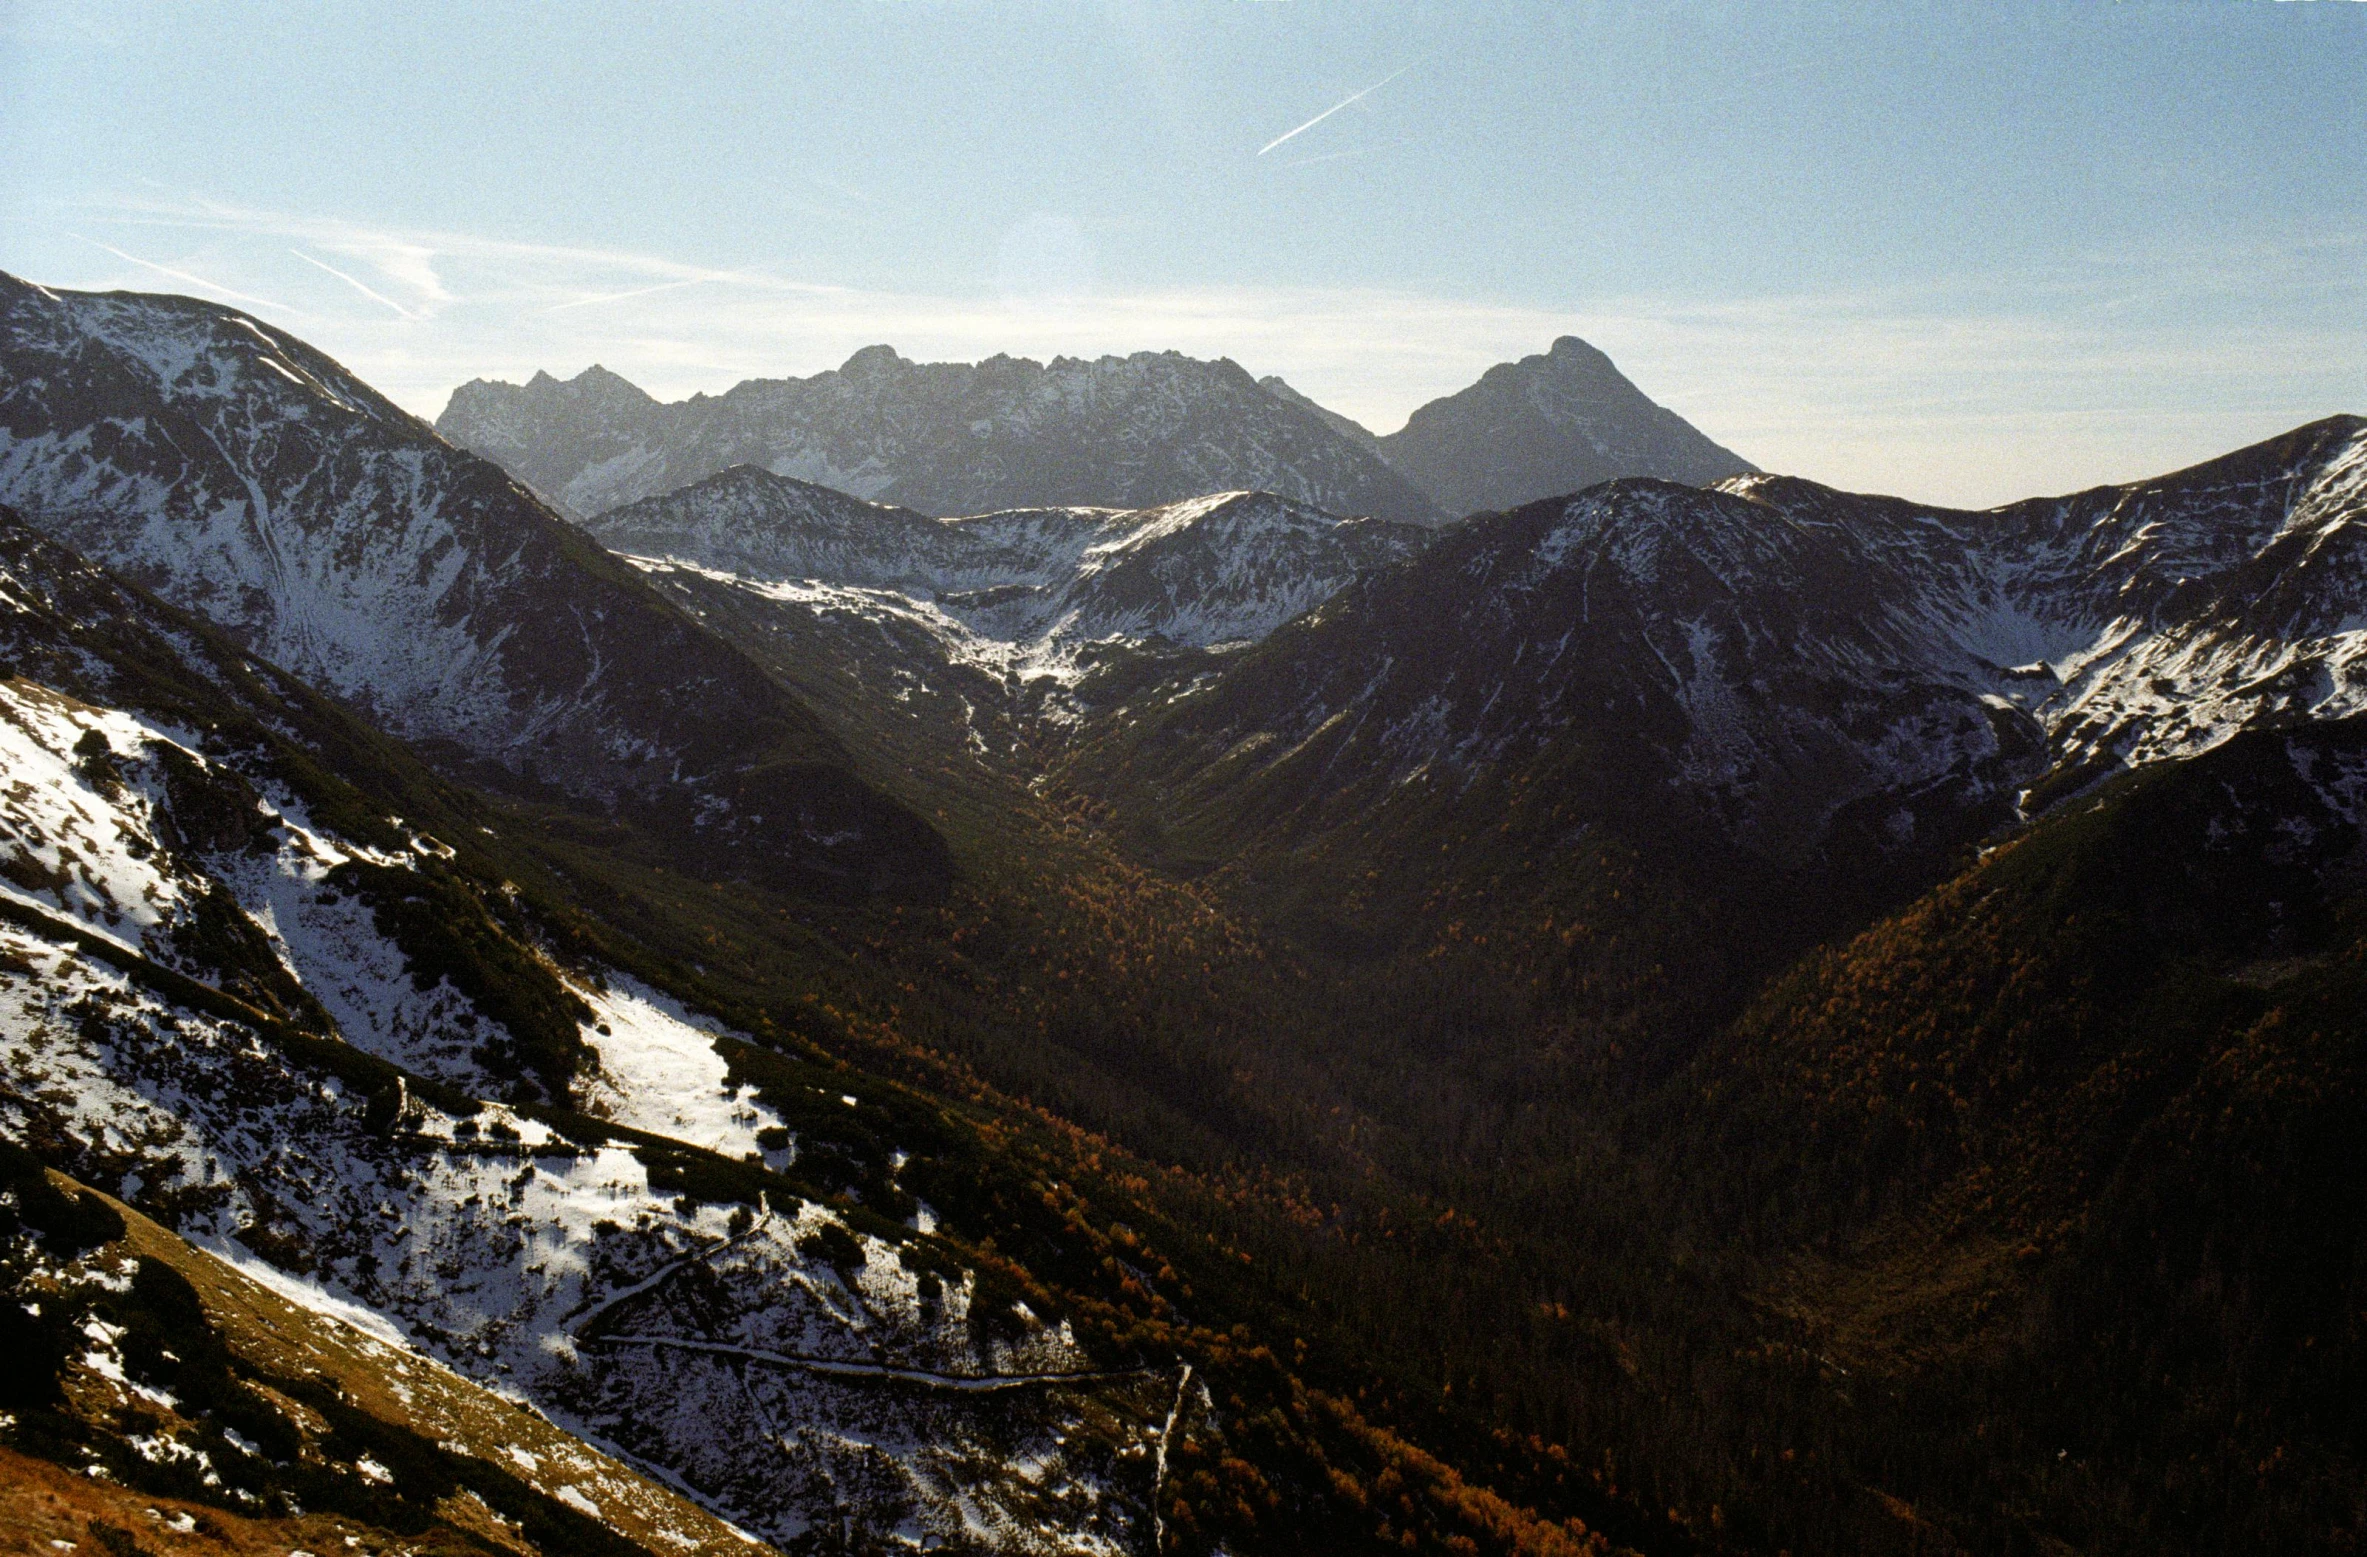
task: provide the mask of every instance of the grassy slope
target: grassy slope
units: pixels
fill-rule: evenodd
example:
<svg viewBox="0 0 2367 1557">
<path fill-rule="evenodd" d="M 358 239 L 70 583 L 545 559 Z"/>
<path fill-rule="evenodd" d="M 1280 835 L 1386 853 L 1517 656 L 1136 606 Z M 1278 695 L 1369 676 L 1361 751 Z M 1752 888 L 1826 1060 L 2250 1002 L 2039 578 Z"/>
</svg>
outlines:
<svg viewBox="0 0 2367 1557">
<path fill-rule="evenodd" d="M 332 1478 L 358 1476 L 350 1467 L 374 1453 L 393 1478 L 381 1482 L 403 1527 L 397 1531 L 370 1517 L 371 1497 L 309 1499 L 327 1512 L 275 1515 L 181 1481 L 126 1449 L 132 1434 L 198 1442 L 201 1411 L 167 1408 L 81 1364 L 68 1364 L 62 1412 L 22 1426 L 63 1435 L 81 1458 L 109 1467 L 104 1477 L 66 1476 L 11 1453 L 23 1475 L 0 1477 L 0 1526 L 82 1540 L 92 1519 L 129 1529 L 155 1550 L 288 1548 L 290 1542 L 343 1550 L 348 1535 L 377 1550 L 425 1543 L 426 1550 L 568 1552 L 582 1549 L 577 1498 L 598 1509 L 598 1522 L 637 1549 L 721 1556 L 763 1550 L 682 1498 L 564 1433 L 537 1415 L 419 1356 L 289 1302 L 118 1201 L 99 1196 L 118 1219 L 119 1236 L 67 1262 L 47 1236 L 36 1247 L 48 1255 L 16 1295 L 52 1308 L 82 1300 L 94 1316 L 141 1331 L 145 1279 L 117 1292 L 88 1284 L 93 1274 L 116 1278 L 148 1261 L 178 1274 L 202 1307 L 202 1318 L 169 1313 L 164 1339 L 184 1362 L 218 1342 L 229 1371 L 293 1428 L 301 1462 Z M 144 1512 L 161 1498 L 167 1515 L 183 1509 L 221 1534 L 177 1532 Z M 416 1461 L 431 1483 L 452 1454 L 463 1458 L 458 1491 L 444 1492 L 409 1475 Z M 324 1398 L 373 1427 L 334 1426 L 314 1400 Z M 70 1196 L 89 1192 L 61 1175 L 51 1182 Z M 196 1394 L 184 1380 L 165 1394 Z M 136 1345 L 128 1363 L 139 1380 Z"/>
</svg>

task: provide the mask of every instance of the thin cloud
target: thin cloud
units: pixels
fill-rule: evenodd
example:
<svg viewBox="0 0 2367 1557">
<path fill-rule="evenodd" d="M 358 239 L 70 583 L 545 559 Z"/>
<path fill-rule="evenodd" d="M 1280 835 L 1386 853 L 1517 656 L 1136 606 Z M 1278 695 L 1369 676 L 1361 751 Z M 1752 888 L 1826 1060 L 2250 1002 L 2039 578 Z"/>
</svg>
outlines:
<svg viewBox="0 0 2367 1557">
<path fill-rule="evenodd" d="M 600 304 L 622 301 L 724 279 L 720 277 L 701 276 L 687 279 L 664 282 L 629 290 L 583 297 L 545 309 L 544 313 L 555 313 Z"/>
<path fill-rule="evenodd" d="M 72 237 L 132 264 L 182 282 L 200 287 L 237 301 L 275 310 L 299 318 L 310 317 L 275 301 L 238 291 L 189 272 L 146 260 L 104 243 L 90 239 L 78 233 L 69 233 Z"/>
<path fill-rule="evenodd" d="M 1344 109 L 1401 77 L 1411 67 L 1407 66 L 1380 81 L 1358 91 L 1298 126 L 1285 132 L 1262 147 L 1255 155 L 1261 157 Z"/>
<path fill-rule="evenodd" d="M 392 310 L 401 317 L 415 322 L 421 317 L 368 286 L 348 273 L 294 248 L 288 251 L 301 260 L 318 268 L 343 281 L 360 293 Z"/>
<path fill-rule="evenodd" d="M 1401 140 L 1377 145 L 1354 148 L 1292 159 L 1278 165 L 1284 168 L 1304 167 L 1370 155 L 1405 143 Z"/>
</svg>

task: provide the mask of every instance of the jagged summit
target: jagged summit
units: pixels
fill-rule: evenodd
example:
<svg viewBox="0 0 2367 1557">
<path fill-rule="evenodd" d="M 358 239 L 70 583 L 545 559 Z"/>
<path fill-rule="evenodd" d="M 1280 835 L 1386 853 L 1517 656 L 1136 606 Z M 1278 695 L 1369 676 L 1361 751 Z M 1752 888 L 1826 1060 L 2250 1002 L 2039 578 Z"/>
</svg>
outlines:
<svg viewBox="0 0 2367 1557">
<path fill-rule="evenodd" d="M 1265 392 L 1237 363 L 1194 359 L 1172 351 L 1042 362 L 1001 355 L 974 364 L 914 362 L 884 344 L 854 352 L 841 367 L 805 378 L 755 379 L 717 395 L 664 404 L 582 375 L 566 384 L 473 382 L 458 388 L 436 426 L 450 440 L 492 459 L 579 519 L 672 490 L 741 463 L 932 514 L 977 513 L 1000 508 L 1064 506 L 1144 507 L 1218 490 L 1263 489 L 1334 512 L 1431 523 L 1441 515 L 1416 486 L 1322 420 Z"/>
</svg>

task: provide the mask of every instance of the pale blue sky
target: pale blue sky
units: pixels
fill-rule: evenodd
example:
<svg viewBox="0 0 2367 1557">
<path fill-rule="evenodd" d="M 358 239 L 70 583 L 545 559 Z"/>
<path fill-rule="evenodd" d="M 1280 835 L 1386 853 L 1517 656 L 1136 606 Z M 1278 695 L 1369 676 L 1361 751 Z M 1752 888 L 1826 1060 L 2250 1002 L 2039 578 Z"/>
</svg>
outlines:
<svg viewBox="0 0 2367 1557">
<path fill-rule="evenodd" d="M 457 381 L 603 363 L 667 396 L 828 366 L 872 340 L 932 358 L 1175 347 L 1273 373 L 1386 431 L 1421 401 L 1570 329 L 1600 343 L 1649 391 L 1762 465 L 1939 500 L 1986 502 L 2165 469 L 2335 409 L 2367 411 L 2367 5 L 2353 3 L 1435 6 L 1281 0 L 1188 6 L 905 4 L 749 7 L 0 4 L 0 267 L 55 285 L 157 287 L 236 301 L 329 349 L 404 403 L 431 415 Z M 1260 155 L 1275 138 L 1367 87 L 1367 95 Z"/>
</svg>

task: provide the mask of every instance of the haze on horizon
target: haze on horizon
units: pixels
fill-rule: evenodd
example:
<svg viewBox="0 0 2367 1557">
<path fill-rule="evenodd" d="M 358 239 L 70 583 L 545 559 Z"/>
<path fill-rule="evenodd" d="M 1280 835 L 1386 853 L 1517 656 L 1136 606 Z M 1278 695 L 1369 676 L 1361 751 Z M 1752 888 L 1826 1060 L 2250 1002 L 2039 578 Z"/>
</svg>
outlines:
<svg viewBox="0 0 2367 1557">
<path fill-rule="evenodd" d="M 2159 472 L 2367 400 L 2367 4 L 1650 5 L 1462 12 L 1426 5 L 870 5 L 510 10 L 15 3 L 0 13 L 0 267 L 53 286 L 178 291 L 237 304 L 322 346 L 411 409 L 432 417 L 458 382 L 604 364 L 665 398 L 831 367 L 874 341 L 924 360 L 1170 349 L 1234 359 L 1387 432 L 1420 403 L 1569 332 L 1601 345 L 1645 391 L 1765 469 L 1972 505 Z"/>
</svg>

